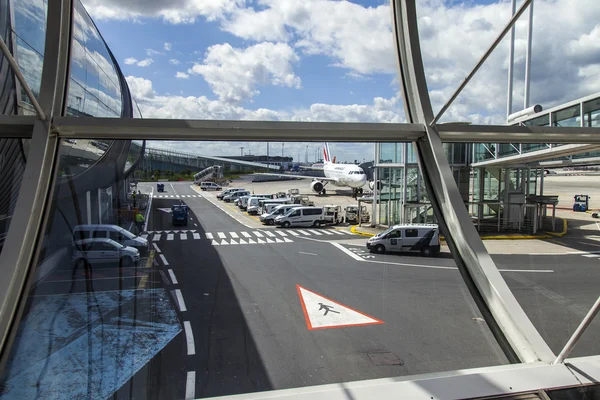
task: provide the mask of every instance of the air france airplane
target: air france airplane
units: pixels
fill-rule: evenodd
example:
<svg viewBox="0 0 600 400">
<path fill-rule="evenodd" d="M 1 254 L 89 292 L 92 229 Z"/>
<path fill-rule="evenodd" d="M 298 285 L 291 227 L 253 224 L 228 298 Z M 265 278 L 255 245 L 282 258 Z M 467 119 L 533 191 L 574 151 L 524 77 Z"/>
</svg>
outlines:
<svg viewBox="0 0 600 400">
<path fill-rule="evenodd" d="M 315 193 L 325 195 L 326 191 L 325 186 L 330 183 L 338 187 L 349 187 L 353 189 L 354 195 L 358 194 L 362 194 L 362 187 L 366 184 L 367 178 L 363 169 L 356 165 L 352 164 L 336 164 L 330 157 L 329 145 L 325 142 L 324 151 L 324 162 L 322 168 L 310 168 L 324 171 L 325 177 L 315 177 L 299 175 L 263 174 L 261 175 L 274 175 L 279 176 L 294 177 L 302 179 L 312 179 L 311 188 Z"/>
</svg>

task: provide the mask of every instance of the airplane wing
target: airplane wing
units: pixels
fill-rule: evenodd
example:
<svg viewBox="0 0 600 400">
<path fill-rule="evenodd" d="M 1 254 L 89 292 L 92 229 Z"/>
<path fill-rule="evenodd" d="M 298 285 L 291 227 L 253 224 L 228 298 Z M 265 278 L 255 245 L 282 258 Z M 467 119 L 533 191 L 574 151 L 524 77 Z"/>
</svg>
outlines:
<svg viewBox="0 0 600 400">
<path fill-rule="evenodd" d="M 306 166 L 299 166 L 299 168 L 309 170 L 313 170 L 322 171 L 325 169 L 322 167 Z"/>
<path fill-rule="evenodd" d="M 336 182 L 337 180 L 333 178 L 319 177 L 310 176 L 298 175 L 285 174 L 265 173 L 255 173 L 254 175 L 276 176 L 286 177 L 290 177 L 300 179 L 306 179 L 323 181 Z"/>
</svg>

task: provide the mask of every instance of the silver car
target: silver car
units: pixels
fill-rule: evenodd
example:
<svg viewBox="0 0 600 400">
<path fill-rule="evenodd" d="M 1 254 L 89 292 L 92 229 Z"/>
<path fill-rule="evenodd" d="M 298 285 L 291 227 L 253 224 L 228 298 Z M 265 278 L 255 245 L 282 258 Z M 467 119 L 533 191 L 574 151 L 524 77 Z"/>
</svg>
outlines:
<svg viewBox="0 0 600 400">
<path fill-rule="evenodd" d="M 75 264 L 85 263 L 94 264 L 112 263 L 125 267 L 136 265 L 140 258 L 140 254 L 138 250 L 132 247 L 126 246 L 107 238 L 91 238 L 74 242 L 74 249 L 72 259 Z"/>
</svg>

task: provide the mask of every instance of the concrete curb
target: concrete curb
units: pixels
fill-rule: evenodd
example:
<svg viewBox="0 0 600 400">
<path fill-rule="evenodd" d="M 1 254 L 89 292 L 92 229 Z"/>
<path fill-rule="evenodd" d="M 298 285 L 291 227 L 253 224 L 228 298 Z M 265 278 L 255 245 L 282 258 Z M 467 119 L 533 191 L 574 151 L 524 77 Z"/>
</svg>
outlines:
<svg viewBox="0 0 600 400">
<path fill-rule="evenodd" d="M 365 232 L 362 232 L 357 230 L 357 226 L 352 226 L 350 229 L 351 232 L 355 234 L 362 235 L 360 236 L 372 237 L 376 235 L 374 234 L 369 233 Z"/>
<path fill-rule="evenodd" d="M 545 232 L 545 233 L 553 236 L 554 237 L 563 237 L 567 234 L 568 224 L 566 219 L 563 219 L 563 228 L 562 232 L 558 233 L 552 232 Z"/>
</svg>

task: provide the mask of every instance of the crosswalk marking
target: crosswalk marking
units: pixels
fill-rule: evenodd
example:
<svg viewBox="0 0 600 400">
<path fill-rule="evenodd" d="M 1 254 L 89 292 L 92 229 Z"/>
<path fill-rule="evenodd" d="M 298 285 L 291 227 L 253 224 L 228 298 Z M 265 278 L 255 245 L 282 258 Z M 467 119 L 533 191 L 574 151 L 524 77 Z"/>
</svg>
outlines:
<svg viewBox="0 0 600 400">
<path fill-rule="evenodd" d="M 208 233 L 208 232 L 206 233 L 205 234 L 207 238 L 207 239 L 211 240 L 215 238 L 213 237 L 212 233 Z"/>
<path fill-rule="evenodd" d="M 303 230 L 297 230 L 297 232 L 303 235 L 307 236 L 311 236 L 311 234 Z"/>
<path fill-rule="evenodd" d="M 239 238 L 238 234 L 235 232 L 230 232 L 230 236 L 235 239 Z"/>
<path fill-rule="evenodd" d="M 238 243 L 233 239 L 231 239 L 230 244 L 233 245 L 237 245 Z"/>
<path fill-rule="evenodd" d="M 177 195 L 174 197 L 179 198 L 180 198 L 180 195 Z"/>
<path fill-rule="evenodd" d="M 257 239 L 257 243 L 261 244 L 265 244 L 266 242 L 259 238 Z"/>
<path fill-rule="evenodd" d="M 214 245 L 219 245 L 219 243 L 217 241 L 213 240 L 212 239 L 211 245 L 216 246 Z"/>
<path fill-rule="evenodd" d="M 265 234 L 269 237 L 275 237 L 276 235 L 269 231 L 266 231 Z"/>
<path fill-rule="evenodd" d="M 261 232 L 255 231 L 252 232 L 256 235 L 256 236 L 260 238 L 264 237 Z"/>
<path fill-rule="evenodd" d="M 337 230 L 336 230 L 331 231 L 335 234 L 341 235 L 345 235 L 346 234 Z"/>
<path fill-rule="evenodd" d="M 174 234 L 170 233 L 168 234 L 167 235 L 167 241 L 169 241 L 173 240 L 174 236 Z"/>
<path fill-rule="evenodd" d="M 222 240 L 220 244 L 223 245 L 228 245 L 230 244 L 226 241 L 228 240 Z"/>
<path fill-rule="evenodd" d="M 306 231 L 316 235 L 320 235 L 318 236 L 322 235 L 322 233 L 318 231 L 314 230 L 308 230 Z"/>
<path fill-rule="evenodd" d="M 321 232 L 327 235 L 333 235 L 333 233 L 331 233 L 331 232 L 327 230 L 324 230 Z"/>
<path fill-rule="evenodd" d="M 239 244 L 247 244 L 249 243 L 244 240 L 245 239 L 240 238 L 239 240 Z"/>
<path fill-rule="evenodd" d="M 589 258 L 595 258 L 600 257 L 600 255 L 598 254 L 585 254 L 581 256 Z"/>
<path fill-rule="evenodd" d="M 194 240 L 199 239 L 200 239 L 200 234 L 198 233 L 193 233 L 193 238 Z"/>
<path fill-rule="evenodd" d="M 285 242 L 281 239 L 277 238 L 275 240 L 276 243 L 283 243 Z"/>
<path fill-rule="evenodd" d="M 299 236 L 299 233 L 298 233 L 294 231 L 287 231 L 294 236 Z"/>
<path fill-rule="evenodd" d="M 292 243 L 293 241 L 291 239 L 285 238 L 283 239 L 285 243 Z"/>
<path fill-rule="evenodd" d="M 272 244 L 275 243 L 274 241 L 269 238 L 266 238 L 266 243 Z"/>
<path fill-rule="evenodd" d="M 246 232 L 241 232 L 242 235 L 247 238 L 251 238 L 251 235 Z"/>
<path fill-rule="evenodd" d="M 187 238 L 187 233 L 181 233 L 180 236 L 180 240 L 187 240 L 188 236 Z"/>
<path fill-rule="evenodd" d="M 275 232 L 281 236 L 284 237 L 288 236 L 287 235 L 286 233 L 280 230 L 276 230 Z"/>
<path fill-rule="evenodd" d="M 218 235 L 220 239 L 225 239 L 226 237 L 226 235 L 222 232 L 218 232 L 217 235 Z"/>
<path fill-rule="evenodd" d="M 253 240 L 253 239 L 249 238 L 251 239 L 248 239 L 248 243 L 251 244 L 256 244 L 258 243 Z"/>
</svg>

